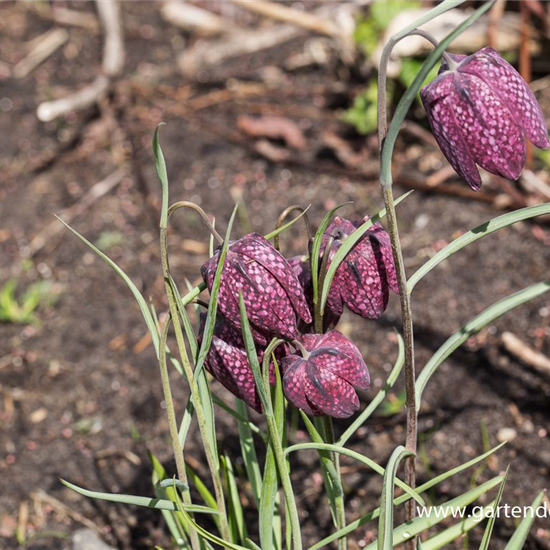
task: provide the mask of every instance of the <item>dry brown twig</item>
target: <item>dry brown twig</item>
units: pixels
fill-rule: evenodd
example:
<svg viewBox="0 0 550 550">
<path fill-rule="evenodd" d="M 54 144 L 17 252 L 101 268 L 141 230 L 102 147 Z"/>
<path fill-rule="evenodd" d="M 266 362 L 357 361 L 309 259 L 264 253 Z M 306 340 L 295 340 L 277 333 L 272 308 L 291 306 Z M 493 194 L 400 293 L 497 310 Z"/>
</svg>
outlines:
<svg viewBox="0 0 550 550">
<path fill-rule="evenodd" d="M 11 72 L 14 78 L 24 78 L 32 72 L 37 67 L 68 41 L 69 37 L 69 33 L 65 29 L 56 28 L 48 31 L 32 41 L 31 50 L 25 57 L 14 66 Z"/>
<path fill-rule="evenodd" d="M 201 36 L 212 36 L 226 33 L 229 29 L 226 21 L 221 17 L 209 11 L 188 3 L 181 1 L 175 1 L 171 0 L 164 3 L 161 9 L 161 16 L 168 22 L 178 27 Z"/>
<path fill-rule="evenodd" d="M 96 1 L 99 16 L 105 33 L 105 39 L 102 66 L 102 74 L 99 74 L 93 82 L 84 88 L 64 98 L 52 101 L 41 103 L 37 110 L 37 117 L 43 121 L 49 121 L 67 113 L 83 109 L 100 101 L 108 92 L 112 84 L 112 79 L 120 75 L 124 64 L 125 54 L 120 17 L 120 6 L 117 0 L 106 1 L 102 0 Z"/>
<path fill-rule="evenodd" d="M 64 210 L 60 213 L 60 217 L 68 224 L 75 218 L 80 215 L 99 199 L 105 195 L 121 183 L 125 174 L 124 170 L 121 169 L 116 171 L 103 180 L 92 186 L 79 202 L 71 207 Z M 29 245 L 28 257 L 32 257 L 40 250 L 57 234 L 63 229 L 63 226 L 58 220 L 54 220 L 32 239 Z"/>
<path fill-rule="evenodd" d="M 550 358 L 543 354 L 533 349 L 518 338 L 515 334 L 508 332 L 503 332 L 501 339 L 506 350 L 524 363 L 545 374 L 550 376 Z"/>
</svg>

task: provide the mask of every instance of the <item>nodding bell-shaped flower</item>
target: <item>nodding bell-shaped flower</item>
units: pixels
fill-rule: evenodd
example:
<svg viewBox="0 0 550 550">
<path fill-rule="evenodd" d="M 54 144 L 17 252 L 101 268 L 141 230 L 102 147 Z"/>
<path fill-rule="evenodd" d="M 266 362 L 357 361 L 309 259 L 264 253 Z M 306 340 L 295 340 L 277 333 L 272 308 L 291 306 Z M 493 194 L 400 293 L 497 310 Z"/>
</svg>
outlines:
<svg viewBox="0 0 550 550">
<path fill-rule="evenodd" d="M 327 300 L 327 304 L 333 313 L 341 316 L 344 304 L 353 312 L 365 318 L 376 319 L 380 317 L 387 307 L 390 287 L 395 293 L 399 293 L 395 268 L 393 258 L 390 238 L 380 223 L 374 223 L 350 251 L 338 268 L 332 283 Z M 342 245 L 346 238 L 370 218 L 366 216 L 363 220 L 352 222 L 340 217 L 336 217 L 326 231 L 323 237 L 321 248 L 324 255 L 330 238 L 334 239 L 329 252 L 329 265 L 337 251 Z"/>
<path fill-rule="evenodd" d="M 297 277 L 303 289 L 312 317 L 314 312 L 313 295 L 313 285 L 311 268 L 311 264 L 307 256 L 294 256 L 287 260 Z M 337 315 L 329 308 L 328 303 L 324 310 L 323 321 L 323 333 L 334 328 L 335 328 L 341 317 L 341 313 Z M 298 324 L 299 331 L 303 333 L 314 332 L 314 328 L 313 323 L 306 323 L 302 321 Z"/>
<path fill-rule="evenodd" d="M 318 416 L 323 414 L 338 418 L 347 418 L 359 409 L 359 399 L 354 388 L 367 389 L 371 383 L 367 367 L 357 347 L 339 332 L 334 330 L 324 334 L 305 334 L 301 340 L 302 355 L 292 354 L 285 357 L 281 360 L 283 371 L 283 389 L 290 402 L 310 415 Z"/>
<path fill-rule="evenodd" d="M 241 321 L 238 293 L 242 293 L 254 338 L 259 344 L 266 345 L 272 334 L 288 339 L 297 338 L 297 315 L 307 322 L 311 322 L 311 316 L 300 284 L 291 267 L 282 255 L 265 239 L 256 232 L 245 236 L 229 245 L 222 274 L 219 295 L 219 310 L 228 321 L 240 331 Z M 202 266 L 201 275 L 211 292 L 221 248 L 220 246 L 213 257 Z"/>
<path fill-rule="evenodd" d="M 241 332 L 222 318 L 218 316 L 210 349 L 206 358 L 205 367 L 212 375 L 218 381 L 235 396 L 241 399 L 249 406 L 258 412 L 262 413 L 262 407 L 244 344 Z M 275 355 L 279 361 L 289 351 L 285 344 L 276 348 Z M 273 363 L 270 363 L 270 383 L 275 385 L 275 375 Z M 206 314 L 201 314 L 201 326 L 198 341 L 202 340 L 202 336 Z M 263 360 L 264 349 L 257 348 L 258 358 L 261 366 Z"/>
<path fill-rule="evenodd" d="M 511 179 L 518 179 L 526 159 L 526 148 L 524 134 L 537 147 L 545 149 L 550 146 L 545 120 L 541 109 L 529 86 L 515 69 L 492 48 L 486 47 L 470 56 L 449 54 L 450 63 L 443 62 L 438 77 L 422 89 L 420 93 L 434 135 L 443 153 L 456 172 L 467 181 L 473 190 L 479 190 L 482 181 L 476 164 L 490 172 Z"/>
</svg>

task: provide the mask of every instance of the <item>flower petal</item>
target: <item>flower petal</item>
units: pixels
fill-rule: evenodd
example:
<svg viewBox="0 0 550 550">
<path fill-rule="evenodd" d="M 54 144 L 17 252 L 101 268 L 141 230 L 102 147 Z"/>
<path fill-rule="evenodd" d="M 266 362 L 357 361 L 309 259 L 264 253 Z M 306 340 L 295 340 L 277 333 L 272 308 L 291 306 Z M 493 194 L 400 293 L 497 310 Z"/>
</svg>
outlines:
<svg viewBox="0 0 550 550">
<path fill-rule="evenodd" d="M 256 261 L 272 274 L 273 276 L 285 290 L 297 314 L 306 322 L 311 322 L 311 315 L 301 286 L 292 268 L 280 253 L 263 237 L 257 233 L 252 233 L 241 238 L 232 245 L 232 251 L 240 254 Z"/>
<path fill-rule="evenodd" d="M 206 366 L 215 378 L 221 383 L 232 393 L 241 399 L 258 412 L 262 412 L 261 402 L 257 392 L 255 383 L 246 352 L 243 350 L 230 345 L 214 335 L 212 342 L 212 346 Z"/>
<path fill-rule="evenodd" d="M 303 410 L 309 415 L 314 415 L 315 413 L 306 398 L 305 393 L 306 361 L 301 357 L 297 355 L 290 355 L 281 360 L 284 371 L 283 382 L 283 386 L 284 392 L 288 400 L 296 407 Z"/>
<path fill-rule="evenodd" d="M 466 59 L 459 67 L 459 72 L 472 75 L 484 81 L 508 108 L 517 123 L 522 129 L 533 144 L 541 149 L 547 149 L 550 145 L 546 123 L 543 113 L 530 87 L 517 71 L 492 48 L 486 47 Z"/>
<path fill-rule="evenodd" d="M 438 77 L 430 84 L 422 89 L 420 93 L 432 131 L 441 150 L 453 168 L 462 178 L 466 180 L 472 189 L 479 190 L 482 182 L 473 157 L 463 137 L 462 132 L 456 121 L 452 108 L 452 102 L 449 96 L 453 88 L 453 74 L 448 72 Z"/>
<path fill-rule="evenodd" d="M 328 370 L 322 369 L 316 369 L 312 362 L 308 360 L 307 365 L 307 376 L 304 389 L 308 401 L 316 408 L 325 414 L 338 418 L 347 418 L 359 409 L 359 399 L 353 387 L 346 381 Z"/>
<path fill-rule="evenodd" d="M 352 250 L 338 268 L 339 278 L 341 282 L 340 291 L 343 302 L 351 311 L 365 318 L 378 319 L 386 309 L 389 298 L 389 287 L 386 277 L 382 278 L 377 261 L 371 246 L 370 253 L 358 254 Z"/>
<path fill-rule="evenodd" d="M 456 121 L 460 127 L 464 138 L 477 164 L 490 172 L 511 179 L 517 179 L 525 163 L 526 149 L 524 137 L 510 110 L 484 81 L 475 76 L 458 73 L 455 77 L 455 86 L 450 96 Z"/>
<path fill-rule="evenodd" d="M 382 262 L 385 269 L 385 274 L 390 287 L 396 294 L 399 294 L 399 290 L 390 237 L 381 224 L 377 222 L 368 230 L 367 234 L 371 240 L 372 247 L 379 264 L 379 266 Z M 373 240 L 374 238 L 378 242 L 378 247 Z"/>
<path fill-rule="evenodd" d="M 355 387 L 365 390 L 370 386 L 370 378 L 368 370 L 359 350 L 351 341 L 338 331 L 333 330 L 323 335 L 317 344 L 316 349 L 310 354 L 309 361 L 314 363 L 318 370 L 325 369 L 342 378 Z"/>
</svg>

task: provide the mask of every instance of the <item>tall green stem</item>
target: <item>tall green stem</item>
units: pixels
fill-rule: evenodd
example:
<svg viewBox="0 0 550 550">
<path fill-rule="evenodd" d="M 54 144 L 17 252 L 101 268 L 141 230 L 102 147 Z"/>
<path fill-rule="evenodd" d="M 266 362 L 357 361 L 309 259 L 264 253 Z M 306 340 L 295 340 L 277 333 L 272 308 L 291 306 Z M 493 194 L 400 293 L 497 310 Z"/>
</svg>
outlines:
<svg viewBox="0 0 550 550">
<path fill-rule="evenodd" d="M 188 480 L 185 465 L 183 450 L 180 444 L 178 434 L 178 430 L 166 361 L 166 349 L 168 332 L 170 325 L 170 318 L 168 318 L 162 330 L 159 345 L 159 361 L 163 391 L 165 400 L 169 424 L 170 433 L 176 465 L 179 480 L 183 482 L 187 487 L 182 493 L 183 502 L 187 505 L 192 505 L 192 502 L 188 486 Z M 193 550 L 199 550 L 200 546 L 197 532 L 190 527 L 189 534 Z"/>
<path fill-rule="evenodd" d="M 209 440 L 204 411 L 200 397 L 199 389 L 188 356 L 177 307 L 177 299 L 171 284 L 169 269 L 167 249 L 167 227 L 161 225 L 160 232 L 160 243 L 162 267 L 165 286 L 179 351 L 192 396 L 200 432 L 207 461 L 213 482 L 219 517 L 220 534 L 224 540 L 231 541 L 227 517 L 223 488 L 216 456 Z"/>
</svg>

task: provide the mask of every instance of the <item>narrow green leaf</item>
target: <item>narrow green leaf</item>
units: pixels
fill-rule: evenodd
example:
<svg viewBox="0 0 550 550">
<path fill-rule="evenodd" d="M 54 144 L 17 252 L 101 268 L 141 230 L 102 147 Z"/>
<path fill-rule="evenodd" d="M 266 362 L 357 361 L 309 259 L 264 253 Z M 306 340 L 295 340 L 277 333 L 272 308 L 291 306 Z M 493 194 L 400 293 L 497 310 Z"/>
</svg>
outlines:
<svg viewBox="0 0 550 550">
<path fill-rule="evenodd" d="M 442 14 L 461 5 L 466 0 L 446 0 L 427 12 L 410 24 L 391 37 L 394 42 L 408 35 L 413 30 L 436 18 L 437 17 Z"/>
<path fill-rule="evenodd" d="M 532 503 L 531 506 L 532 513 L 526 515 L 519 525 L 511 538 L 507 544 L 504 550 L 521 550 L 523 547 L 526 541 L 536 516 L 536 509 L 540 506 L 545 495 L 545 491 L 541 491 Z"/>
<path fill-rule="evenodd" d="M 196 523 L 193 519 L 187 512 L 178 495 L 176 505 L 185 517 L 186 520 L 190 525 L 193 528 L 202 536 L 208 540 L 217 544 L 224 548 L 228 548 L 232 550 L 248 550 L 248 548 L 225 540 L 211 533 Z"/>
<path fill-rule="evenodd" d="M 378 550 L 391 550 L 393 546 L 393 540 L 392 536 L 393 526 L 393 506 L 395 480 L 398 466 L 401 460 L 408 456 L 414 456 L 413 452 L 404 448 L 403 446 L 398 446 L 393 452 L 389 460 L 384 476 L 381 499 L 377 546 Z"/>
<path fill-rule="evenodd" d="M 312 206 L 310 205 L 305 208 L 303 212 L 302 212 L 296 217 L 289 222 L 288 222 L 277 229 L 263 236 L 266 240 L 270 240 L 284 231 L 289 228 L 305 215 L 310 208 Z"/>
<path fill-rule="evenodd" d="M 168 510 L 173 511 L 178 509 L 173 502 L 156 498 L 136 496 L 123 494 L 114 494 L 90 491 L 77 486 L 61 479 L 62 483 L 69 488 L 82 495 L 91 498 L 119 503 L 129 504 L 162 510 Z M 184 509 L 192 513 L 218 514 L 218 510 L 208 507 L 194 505 L 190 507 L 184 506 Z"/>
<path fill-rule="evenodd" d="M 426 530 L 438 524 L 448 517 L 450 517 L 458 508 L 463 508 L 473 502 L 481 496 L 500 484 L 503 480 L 503 476 L 497 476 L 476 488 L 465 493 L 439 506 L 430 508 L 428 514 L 421 517 L 417 517 L 411 521 L 402 524 L 393 530 L 393 547 L 415 537 Z M 377 541 L 365 547 L 368 550 L 375 550 L 377 547 Z"/>
<path fill-rule="evenodd" d="M 331 513 L 333 520 L 336 526 L 336 498 L 344 496 L 341 490 L 341 485 L 337 471 L 328 451 L 318 450 L 318 454 L 321 461 L 322 473 L 328 498 L 330 505 Z M 325 443 L 325 440 L 305 413 L 301 410 L 299 410 L 301 417 L 311 438 L 313 443 Z"/>
<path fill-rule="evenodd" d="M 59 221 L 99 256 L 103 260 L 121 277 L 132 293 L 137 302 L 143 316 L 151 337 L 157 357 L 159 352 L 159 337 L 154 320 L 148 307 L 146 301 L 136 286 L 120 267 L 84 237 L 60 218 L 56 216 Z"/>
<path fill-rule="evenodd" d="M 428 481 L 415 489 L 418 494 L 421 494 L 445 480 L 481 462 L 504 446 L 506 442 L 504 442 L 483 454 L 444 473 Z M 310 547 L 308 550 L 318 550 L 328 545 L 338 539 L 349 534 L 358 528 L 379 517 L 381 508 L 377 508 L 346 526 L 345 528 L 334 533 Z M 394 505 L 400 505 L 407 501 L 411 498 L 409 494 L 404 494 L 394 500 Z"/>
<path fill-rule="evenodd" d="M 445 547 L 455 540 L 462 536 L 474 527 L 483 521 L 493 508 L 494 501 L 482 509 L 480 513 L 468 518 L 465 518 L 461 521 L 423 542 L 422 547 L 423 550 L 438 550 Z"/>
<path fill-rule="evenodd" d="M 235 406 L 239 415 L 246 419 L 246 422 L 237 419 L 237 423 L 239 435 L 239 440 L 242 456 L 248 479 L 251 485 L 252 494 L 257 505 L 259 505 L 262 485 L 262 476 L 253 437 L 248 420 L 248 416 L 247 407 L 241 399 L 235 399 Z"/>
<path fill-rule="evenodd" d="M 155 163 L 157 174 L 161 184 L 162 198 L 160 225 L 161 228 L 167 228 L 167 216 L 169 195 L 167 171 L 164 156 L 159 141 L 159 128 L 165 123 L 161 123 L 157 127 L 154 134 L 153 143 L 153 151 L 155 159 Z"/>
<path fill-rule="evenodd" d="M 412 275 L 408 282 L 408 292 L 411 293 L 415 285 L 429 272 L 450 256 L 470 244 L 496 231 L 514 224 L 518 222 L 546 214 L 550 214 L 550 202 L 521 209 L 497 217 L 482 224 L 462 235 L 450 243 L 438 252 Z"/>
<path fill-rule="evenodd" d="M 363 464 L 382 476 L 385 474 L 385 469 L 369 458 L 359 453 L 343 447 L 336 445 L 324 443 L 299 443 L 291 446 L 285 449 L 285 455 L 295 451 L 313 449 L 318 450 L 320 449 L 339 453 L 354 459 Z M 406 484 L 399 479 L 395 477 L 395 484 L 402 489 L 421 505 L 425 505 L 424 501 L 420 495 Z"/>
<path fill-rule="evenodd" d="M 452 335 L 435 353 L 430 359 L 418 377 L 416 389 L 418 406 L 420 405 L 422 394 L 429 380 L 433 375 L 439 366 L 461 345 L 471 336 L 475 334 L 480 330 L 506 313 L 519 306 L 541 295 L 550 290 L 550 280 L 532 285 L 518 292 L 498 301 L 492 305 L 466 324 L 462 329 Z"/>
<path fill-rule="evenodd" d="M 210 347 L 216 321 L 218 300 L 218 296 L 221 282 L 221 278 L 227 252 L 229 246 L 230 236 L 238 206 L 237 204 L 233 210 L 228 226 L 223 245 L 221 250 L 217 267 L 210 295 L 210 299 L 209 306 L 204 328 L 203 337 L 195 368 L 195 376 L 198 376 L 204 365 Z"/>
<path fill-rule="evenodd" d="M 244 544 L 247 537 L 247 533 L 242 505 L 233 467 L 230 457 L 226 454 L 220 457 L 227 486 L 229 519 L 229 523 L 232 539 L 235 541 L 239 541 Z"/>
<path fill-rule="evenodd" d="M 313 299 L 315 304 L 319 298 L 318 280 L 319 272 L 319 258 L 323 235 L 324 234 L 334 215 L 339 209 L 347 205 L 352 204 L 352 200 L 338 205 L 327 212 L 317 230 L 314 237 L 311 250 L 311 261 L 313 290 Z"/>
<path fill-rule="evenodd" d="M 259 534 L 262 550 L 271 550 L 274 542 L 274 533 L 272 525 L 272 519 L 274 515 L 275 503 L 278 487 L 278 483 L 277 472 L 274 454 L 270 445 L 267 450 L 259 507 Z M 275 547 L 280 549 L 280 546 Z"/>
<path fill-rule="evenodd" d="M 246 544 L 250 549 L 251 550 L 263 550 L 259 546 L 255 544 L 252 540 L 247 538 L 245 542 Z"/>
<path fill-rule="evenodd" d="M 345 240 L 335 254 L 327 270 L 321 294 L 321 311 L 324 311 L 333 279 L 339 266 L 354 246 L 372 226 L 386 215 L 385 207 L 365 222 L 350 235 Z M 395 207 L 410 195 L 414 191 L 409 191 L 395 200 Z"/>
<path fill-rule="evenodd" d="M 203 501 L 208 507 L 217 509 L 217 504 L 215 498 L 200 478 L 190 466 L 186 463 L 186 471 L 189 479 L 195 487 L 201 497 Z"/>
<path fill-rule="evenodd" d="M 393 386 L 398 378 L 404 365 L 405 359 L 405 350 L 403 338 L 399 333 L 395 333 L 398 339 L 398 356 L 395 364 L 387 379 L 385 384 L 365 409 L 352 423 L 341 436 L 336 443 L 337 445 L 344 446 L 353 435 L 366 421 L 376 410 L 386 397 L 389 391 Z"/>
<path fill-rule="evenodd" d="M 506 482 L 510 467 L 508 466 L 498 490 L 497 496 L 494 502 L 493 507 L 493 512 L 490 516 L 480 545 L 479 550 L 488 550 L 489 545 L 497 515 L 498 515 L 498 508 L 502 498 L 502 496 Z"/>
<path fill-rule="evenodd" d="M 180 550 L 189 550 L 190 546 L 188 538 L 188 527 L 182 515 L 177 511 L 161 510 L 162 513 L 169 530 Z M 163 499 L 171 501 L 175 501 L 174 492 L 175 490 L 173 486 L 165 488 L 160 487 L 159 482 L 166 478 L 166 472 L 159 460 L 155 457 L 151 451 L 148 452 L 153 468 L 152 473 L 152 480 L 157 498 Z"/>
<path fill-rule="evenodd" d="M 238 421 L 247 425 L 250 430 L 254 433 L 261 437 L 264 442 L 268 441 L 267 440 L 267 434 L 254 423 L 247 418 L 243 416 L 233 409 L 216 395 L 217 394 L 212 393 L 213 402 L 233 417 Z"/>
</svg>

